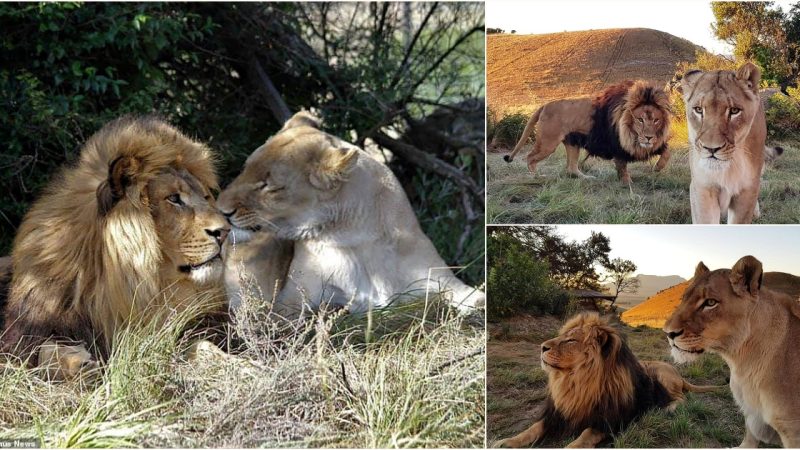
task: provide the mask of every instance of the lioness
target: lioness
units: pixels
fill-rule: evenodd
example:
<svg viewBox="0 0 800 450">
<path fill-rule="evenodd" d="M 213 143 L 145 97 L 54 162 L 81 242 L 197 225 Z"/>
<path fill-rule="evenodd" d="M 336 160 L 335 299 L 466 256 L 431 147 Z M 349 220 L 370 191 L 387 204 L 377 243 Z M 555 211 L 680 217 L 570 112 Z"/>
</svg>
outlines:
<svg viewBox="0 0 800 450">
<path fill-rule="evenodd" d="M 746 433 L 740 447 L 758 447 L 759 442 L 781 444 L 785 447 L 800 447 L 800 314 L 799 299 L 762 287 L 762 263 L 752 256 L 744 256 L 730 269 L 709 270 L 701 261 L 698 265 L 691 283 L 684 293 L 680 304 L 662 329 L 667 333 L 673 356 L 677 362 L 691 361 L 706 350 L 721 355 L 730 369 L 730 388 L 746 419 Z"/>
<path fill-rule="evenodd" d="M 677 88 L 684 100 L 689 131 L 691 180 L 690 195 L 692 222 L 702 224 L 718 224 L 722 216 L 727 215 L 727 223 L 751 223 L 759 214 L 758 199 L 765 155 L 766 125 L 764 109 L 758 93 L 761 72 L 759 68 L 751 63 L 746 63 L 735 72 L 722 70 L 707 72 L 696 70 L 686 72 Z M 775 152 L 779 154 L 783 150 L 776 147 Z"/>
<path fill-rule="evenodd" d="M 280 131 L 250 155 L 242 172 L 220 195 L 218 205 L 232 225 L 230 244 L 248 246 L 253 238 L 272 232 L 275 238 L 293 242 L 293 255 L 287 278 L 275 304 L 276 312 L 285 317 L 296 317 L 307 308 L 316 309 L 322 304 L 347 307 L 352 312 L 366 311 L 370 305 L 380 307 L 394 301 L 442 291 L 457 308 L 468 310 L 483 302 L 483 293 L 466 285 L 454 276 L 421 229 L 405 193 L 390 169 L 358 148 L 320 130 L 318 120 L 307 113 L 298 113 L 288 121 Z M 250 272 L 275 271 L 280 264 L 263 265 L 257 262 L 248 267 L 245 260 L 244 265 Z M 260 286 L 262 293 L 270 294 L 275 286 Z M 228 292 L 239 288 L 238 283 L 228 283 Z M 262 245 L 275 245 L 272 238 Z M 274 280 L 280 276 L 271 275 L 263 278 Z"/>
</svg>

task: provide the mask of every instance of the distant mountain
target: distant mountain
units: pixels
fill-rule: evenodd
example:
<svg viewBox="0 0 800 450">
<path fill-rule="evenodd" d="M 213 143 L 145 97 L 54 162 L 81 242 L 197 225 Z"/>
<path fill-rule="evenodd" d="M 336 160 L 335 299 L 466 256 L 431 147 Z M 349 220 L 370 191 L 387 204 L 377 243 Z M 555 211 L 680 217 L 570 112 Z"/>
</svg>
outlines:
<svg viewBox="0 0 800 450">
<path fill-rule="evenodd" d="M 657 328 L 661 328 L 680 302 L 684 292 L 689 284 L 689 280 L 670 287 L 650 297 L 643 302 L 625 311 L 621 315 L 622 321 L 631 326 L 645 325 Z M 763 279 L 763 285 L 768 288 L 794 296 L 800 296 L 800 277 L 781 272 L 765 272 Z"/>
<path fill-rule="evenodd" d="M 640 280 L 640 287 L 636 293 L 624 293 L 619 296 L 616 303 L 623 308 L 629 309 L 640 303 L 646 299 L 654 295 L 660 291 L 685 281 L 685 279 L 677 275 L 663 276 L 641 274 L 634 277 Z M 607 284 L 603 286 L 613 292 L 611 284 Z"/>
</svg>

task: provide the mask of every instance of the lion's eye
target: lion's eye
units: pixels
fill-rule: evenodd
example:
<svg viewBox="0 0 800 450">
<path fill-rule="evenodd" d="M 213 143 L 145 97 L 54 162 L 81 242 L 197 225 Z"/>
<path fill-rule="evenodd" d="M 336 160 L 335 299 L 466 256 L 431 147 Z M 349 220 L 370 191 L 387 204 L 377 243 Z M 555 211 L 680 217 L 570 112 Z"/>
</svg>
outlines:
<svg viewBox="0 0 800 450">
<path fill-rule="evenodd" d="M 654 119 L 654 123 L 657 124 L 658 124 L 660 120 L 658 119 Z"/>
<path fill-rule="evenodd" d="M 644 121 L 644 119 L 643 118 L 639 118 L 637 119 L 639 123 L 643 123 Z"/>
<path fill-rule="evenodd" d="M 740 108 L 732 107 L 733 108 L 729 108 L 729 114 L 732 116 L 739 114 L 741 111 L 741 109 Z"/>
<path fill-rule="evenodd" d="M 699 106 L 695 107 L 693 109 L 697 114 L 702 115 L 703 113 L 703 108 Z"/>
<path fill-rule="evenodd" d="M 711 298 L 705 300 L 702 306 L 704 308 L 712 308 L 718 305 L 718 300 Z"/>
<path fill-rule="evenodd" d="M 167 197 L 166 199 L 168 202 L 177 206 L 184 206 L 185 204 L 182 199 L 181 200 L 180 194 L 175 193 Z"/>
</svg>

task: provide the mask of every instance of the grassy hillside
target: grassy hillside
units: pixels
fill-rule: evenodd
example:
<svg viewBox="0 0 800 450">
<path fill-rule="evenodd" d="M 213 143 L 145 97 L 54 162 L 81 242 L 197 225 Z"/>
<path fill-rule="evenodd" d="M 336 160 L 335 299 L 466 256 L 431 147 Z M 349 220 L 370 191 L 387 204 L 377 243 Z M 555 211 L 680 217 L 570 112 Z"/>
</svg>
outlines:
<svg viewBox="0 0 800 450">
<path fill-rule="evenodd" d="M 687 281 L 668 288 L 660 292 L 634 307 L 629 309 L 621 314 L 621 319 L 630 326 L 646 325 L 654 328 L 661 329 L 667 319 L 678 305 L 684 292 L 690 283 Z M 763 279 L 763 285 L 768 288 L 794 296 L 800 295 L 800 277 L 780 272 L 765 272 Z"/>
<path fill-rule="evenodd" d="M 670 276 L 661 276 L 641 274 L 634 277 L 639 280 L 640 285 L 636 293 L 621 293 L 618 297 L 615 303 L 618 307 L 629 309 L 637 305 L 646 299 L 667 288 L 681 282 L 685 281 L 682 277 L 674 275 Z"/>
<path fill-rule="evenodd" d="M 663 32 L 650 29 L 636 28 L 581 31 L 536 35 L 519 35 L 493 34 L 487 36 L 487 92 L 488 106 L 501 117 L 510 112 L 531 112 L 536 106 L 555 99 L 578 96 L 589 95 L 611 84 L 630 78 L 641 78 L 664 84 L 672 78 L 678 61 L 693 61 L 697 46 L 688 41 Z"/>
<path fill-rule="evenodd" d="M 489 443 L 511 436 L 530 426 L 546 395 L 546 377 L 539 365 L 540 343 L 556 335 L 562 321 L 553 317 L 515 317 L 497 324 L 490 324 L 487 351 L 487 437 Z M 636 448 L 731 447 L 739 444 L 744 435 L 744 419 L 734 401 L 729 389 L 725 387 L 716 392 L 699 394 L 688 393 L 686 402 L 672 415 L 662 410 L 651 411 L 632 424 L 626 431 L 613 437 L 611 445 L 618 448 Z M 633 351 L 640 359 L 669 361 L 668 345 L 662 331 L 644 327 L 633 328 L 623 325 L 619 325 Z M 681 374 L 695 384 L 726 385 L 729 372 L 723 360 L 715 355 L 705 355 L 695 363 L 679 368 Z M 536 446 L 561 448 L 574 438 L 558 442 L 544 442 Z"/>
</svg>

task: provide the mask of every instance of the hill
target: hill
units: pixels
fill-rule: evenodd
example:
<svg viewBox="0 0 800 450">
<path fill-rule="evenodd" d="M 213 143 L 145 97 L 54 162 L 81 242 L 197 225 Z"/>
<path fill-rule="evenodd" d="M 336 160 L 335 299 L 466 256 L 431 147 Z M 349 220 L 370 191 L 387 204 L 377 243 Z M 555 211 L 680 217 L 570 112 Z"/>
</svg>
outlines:
<svg viewBox="0 0 800 450">
<path fill-rule="evenodd" d="M 623 293 L 619 295 L 616 304 L 621 307 L 629 309 L 637 305 L 646 299 L 665 289 L 685 281 L 682 277 L 675 275 L 664 276 L 640 274 L 634 277 L 640 281 L 640 287 L 636 293 Z M 603 287 L 611 288 L 610 284 Z"/>
<path fill-rule="evenodd" d="M 695 51 L 702 48 L 689 41 L 661 31 L 642 28 L 579 31 L 537 35 L 492 34 L 487 36 L 487 95 L 489 107 L 502 116 L 509 112 L 521 110 L 530 111 L 535 106 L 554 99 L 590 95 L 606 86 L 626 79 L 641 78 L 664 84 L 671 79 L 679 61 L 694 61 Z"/>
<path fill-rule="evenodd" d="M 631 326 L 645 325 L 656 328 L 661 328 L 666 320 L 678 305 L 685 290 L 689 284 L 689 280 L 678 284 L 659 292 L 638 305 L 620 314 L 622 321 Z M 765 272 L 763 280 L 763 285 L 768 288 L 794 296 L 800 296 L 800 277 L 781 272 Z"/>
</svg>

